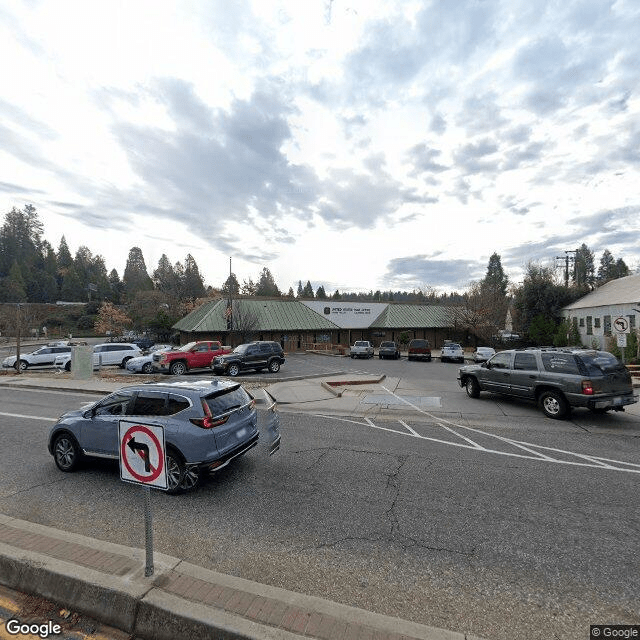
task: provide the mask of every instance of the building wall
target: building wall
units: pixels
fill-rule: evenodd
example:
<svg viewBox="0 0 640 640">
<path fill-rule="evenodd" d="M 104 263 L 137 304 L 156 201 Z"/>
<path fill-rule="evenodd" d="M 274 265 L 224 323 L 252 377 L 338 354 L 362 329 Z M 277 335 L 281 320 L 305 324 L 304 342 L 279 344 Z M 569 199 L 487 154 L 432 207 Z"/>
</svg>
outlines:
<svg viewBox="0 0 640 640">
<path fill-rule="evenodd" d="M 564 317 L 577 320 L 581 341 L 584 346 L 602 349 L 607 349 L 606 338 L 616 334 L 612 331 L 612 324 L 615 319 L 621 316 L 626 318 L 629 322 L 632 330 L 640 329 L 640 314 L 633 309 L 638 306 L 628 302 L 628 304 L 622 304 L 579 309 L 564 310 Z"/>
</svg>

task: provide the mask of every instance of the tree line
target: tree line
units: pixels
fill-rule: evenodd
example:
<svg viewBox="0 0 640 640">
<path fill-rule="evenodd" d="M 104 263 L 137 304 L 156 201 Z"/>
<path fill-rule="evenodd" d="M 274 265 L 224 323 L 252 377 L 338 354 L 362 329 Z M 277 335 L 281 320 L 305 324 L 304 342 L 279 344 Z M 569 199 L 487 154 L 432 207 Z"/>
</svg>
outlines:
<svg viewBox="0 0 640 640">
<path fill-rule="evenodd" d="M 159 335 L 168 335 L 174 323 L 195 307 L 197 300 L 206 297 L 265 296 L 289 299 L 346 300 L 365 302 L 393 302 L 448 305 L 456 308 L 456 328 L 473 334 L 476 338 L 489 341 L 504 327 L 507 314 L 511 316 L 514 330 L 538 344 L 549 344 L 562 340 L 557 334 L 568 336 L 572 327 L 562 326 L 561 309 L 607 281 L 629 275 L 629 269 L 622 258 L 615 258 L 607 248 L 602 252 L 597 270 L 594 253 L 584 243 L 574 251 L 568 252 L 563 271 L 533 263 L 527 264 L 524 280 L 517 285 L 509 282 L 497 252 L 491 256 L 483 280 L 472 282 L 464 292 L 439 293 L 428 285 L 412 291 L 326 292 L 323 284 L 314 289 L 309 279 L 304 285 L 299 279 L 296 291 L 291 286 L 286 293 L 281 291 L 269 269 L 264 266 L 255 281 L 249 277 L 241 285 L 233 272 L 217 289 L 205 284 L 195 259 L 189 253 L 183 262 L 171 263 L 166 254 L 162 255 L 155 270 L 150 276 L 140 247 L 130 248 L 122 279 L 115 268 L 108 273 L 102 255 L 94 256 L 87 246 L 80 246 L 73 257 L 63 235 L 56 251 L 43 236 L 43 226 L 34 207 L 29 204 L 21 210 L 14 208 L 6 215 L 0 230 L 0 302 L 52 303 L 59 300 L 74 302 L 93 302 L 88 307 L 89 317 L 80 318 L 79 325 L 93 326 L 101 304 L 126 305 L 126 316 L 134 327 L 150 330 Z M 110 316 L 117 315 L 113 308 L 108 308 Z"/>
</svg>

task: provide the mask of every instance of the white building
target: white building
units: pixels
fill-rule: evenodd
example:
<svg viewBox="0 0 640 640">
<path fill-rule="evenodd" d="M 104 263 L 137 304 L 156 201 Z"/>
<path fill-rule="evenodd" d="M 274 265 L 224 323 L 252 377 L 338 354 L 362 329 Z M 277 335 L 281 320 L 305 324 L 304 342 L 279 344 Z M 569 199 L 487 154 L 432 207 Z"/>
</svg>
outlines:
<svg viewBox="0 0 640 640">
<path fill-rule="evenodd" d="M 607 345 L 604 338 L 612 335 L 612 322 L 621 316 L 628 320 L 632 331 L 637 331 L 640 326 L 640 274 L 635 274 L 610 281 L 563 309 L 563 316 L 570 319 L 576 318 L 583 346 L 605 349 Z"/>
</svg>

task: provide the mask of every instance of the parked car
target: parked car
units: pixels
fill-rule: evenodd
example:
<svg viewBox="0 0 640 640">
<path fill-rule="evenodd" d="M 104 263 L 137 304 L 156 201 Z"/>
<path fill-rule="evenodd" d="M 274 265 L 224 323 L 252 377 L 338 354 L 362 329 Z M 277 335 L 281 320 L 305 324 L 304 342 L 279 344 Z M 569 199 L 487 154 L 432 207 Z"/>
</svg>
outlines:
<svg viewBox="0 0 640 640">
<path fill-rule="evenodd" d="M 194 341 L 173 350 L 155 353 L 153 357 L 153 364 L 155 368 L 164 373 L 169 373 L 172 375 L 183 375 L 189 370 L 201 368 L 209 368 L 216 357 L 231 352 L 231 347 L 222 345 L 219 341 Z"/>
<path fill-rule="evenodd" d="M 150 374 L 154 372 L 153 356 L 157 353 L 161 353 L 175 349 L 170 345 L 154 345 L 151 351 L 145 355 L 132 358 L 126 362 L 126 370 L 135 373 L 141 373 Z"/>
<path fill-rule="evenodd" d="M 441 362 L 449 361 L 453 362 L 457 362 L 464 363 L 464 351 L 460 344 L 452 342 L 448 342 L 444 344 L 441 350 L 441 357 L 440 355 Z"/>
<path fill-rule="evenodd" d="M 241 371 L 254 370 L 261 371 L 265 369 L 272 373 L 278 372 L 285 361 L 283 349 L 279 343 L 271 341 L 255 341 L 237 346 L 230 354 L 218 356 L 214 359 L 211 366 L 216 374 L 221 375 L 237 376 Z"/>
<path fill-rule="evenodd" d="M 350 347 L 350 358 L 374 358 L 374 347 L 370 341 L 358 340 L 360 341 L 355 341 L 354 345 Z"/>
<path fill-rule="evenodd" d="M 485 362 L 496 353 L 495 349 L 491 347 L 479 346 L 473 351 L 472 358 L 474 362 Z"/>
<path fill-rule="evenodd" d="M 145 337 L 141 338 L 137 338 L 131 341 L 131 343 L 137 345 L 143 352 L 149 349 L 154 345 L 154 341 L 151 338 Z"/>
<path fill-rule="evenodd" d="M 23 371 L 30 367 L 49 366 L 53 366 L 56 359 L 59 355 L 71 353 L 71 347 L 67 345 L 61 345 L 59 346 L 44 346 L 30 353 L 22 354 L 21 352 L 19 366 L 16 365 L 17 359 L 16 355 L 9 356 L 4 359 L 2 363 L 2 368 L 18 368 Z"/>
<path fill-rule="evenodd" d="M 400 358 L 400 351 L 396 343 L 392 341 L 386 341 L 381 343 L 378 351 L 379 359 L 387 358 L 398 359 Z"/>
<path fill-rule="evenodd" d="M 203 473 L 219 470 L 254 447 L 258 441 L 257 417 L 253 397 L 236 382 L 217 380 L 210 381 L 195 381 L 187 383 L 158 383 L 127 386 L 90 405 L 63 414 L 49 432 L 48 449 L 59 469 L 64 472 L 76 471 L 82 458 L 119 458 L 119 421 L 132 416 L 141 422 L 152 419 L 153 423 L 164 426 L 168 492 L 173 493 L 196 488 Z"/>
<path fill-rule="evenodd" d="M 429 362 L 432 360 L 430 345 L 427 339 L 414 339 L 409 342 L 408 351 L 408 360 L 425 360 Z"/>
<path fill-rule="evenodd" d="M 93 367 L 97 368 L 101 366 L 116 365 L 125 368 L 128 361 L 132 358 L 143 355 L 141 350 L 137 345 L 129 343 L 106 343 L 93 346 Z M 54 366 L 59 369 L 71 370 L 71 354 L 70 352 L 57 357 L 55 360 Z"/>
<path fill-rule="evenodd" d="M 638 396 L 634 395 L 630 374 L 626 367 L 610 353 L 595 350 L 564 348 L 547 349 L 509 350 L 497 353 L 485 363 L 464 366 L 459 369 L 458 381 L 470 397 L 477 398 L 485 391 L 512 396 L 536 402 L 547 417 L 561 419 L 568 417 L 573 407 L 585 407 L 596 413 L 602 413 L 610 410 L 623 411 L 625 406 L 638 401 Z"/>
</svg>

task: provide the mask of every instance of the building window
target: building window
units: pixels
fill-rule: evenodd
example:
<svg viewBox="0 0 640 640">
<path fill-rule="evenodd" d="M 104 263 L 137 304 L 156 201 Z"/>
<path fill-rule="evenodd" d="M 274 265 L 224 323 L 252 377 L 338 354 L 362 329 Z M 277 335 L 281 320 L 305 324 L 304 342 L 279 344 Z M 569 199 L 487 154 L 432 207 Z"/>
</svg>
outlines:
<svg viewBox="0 0 640 640">
<path fill-rule="evenodd" d="M 605 315 L 604 318 L 604 334 L 608 336 L 612 335 L 611 334 L 611 316 L 609 315 Z"/>
<path fill-rule="evenodd" d="M 579 325 L 580 327 L 584 327 L 585 326 L 585 322 L 584 318 L 580 318 L 579 321 Z"/>
<path fill-rule="evenodd" d="M 587 316 L 586 321 L 586 334 L 589 335 L 593 335 L 592 318 L 591 316 Z"/>
<path fill-rule="evenodd" d="M 635 329 L 636 324 L 635 319 L 635 315 L 631 314 L 632 315 L 628 315 L 629 323 L 629 325 L 631 329 Z"/>
<path fill-rule="evenodd" d="M 600 317 L 596 317 L 595 319 L 594 317 L 594 327 L 597 328 L 601 328 L 601 321 Z"/>
</svg>

